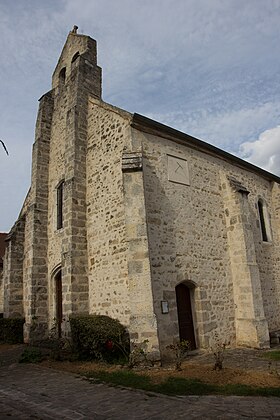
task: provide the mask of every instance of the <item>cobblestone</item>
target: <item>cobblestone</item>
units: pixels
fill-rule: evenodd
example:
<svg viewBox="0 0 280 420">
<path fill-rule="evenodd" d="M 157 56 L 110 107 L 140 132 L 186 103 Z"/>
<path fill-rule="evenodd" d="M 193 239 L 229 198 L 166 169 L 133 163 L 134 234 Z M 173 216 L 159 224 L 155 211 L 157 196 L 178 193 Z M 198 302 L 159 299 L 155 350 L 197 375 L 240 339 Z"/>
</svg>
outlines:
<svg viewBox="0 0 280 420">
<path fill-rule="evenodd" d="M 0 367 L 0 419 L 7 419 L 62 419 L 69 420 L 92 419 L 96 420 L 125 419 L 134 420 L 154 419 L 241 419 L 245 418 L 256 419 L 280 419 L 280 399 L 276 398 L 252 397 L 193 396 L 181 397 L 171 397 L 127 389 L 110 387 L 104 384 L 92 384 L 73 374 L 60 372 L 37 365 L 29 365 L 11 364 L 13 365 Z"/>
</svg>

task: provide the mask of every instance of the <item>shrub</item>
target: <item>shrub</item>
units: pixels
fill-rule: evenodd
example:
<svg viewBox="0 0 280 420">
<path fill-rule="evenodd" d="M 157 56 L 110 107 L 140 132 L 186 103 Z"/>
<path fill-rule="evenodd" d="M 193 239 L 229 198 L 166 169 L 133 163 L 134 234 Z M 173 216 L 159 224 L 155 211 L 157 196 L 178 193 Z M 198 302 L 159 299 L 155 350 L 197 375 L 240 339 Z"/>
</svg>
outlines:
<svg viewBox="0 0 280 420">
<path fill-rule="evenodd" d="M 128 357 L 128 366 L 129 368 L 133 368 L 139 366 L 145 366 L 149 365 L 151 366 L 153 365 L 152 361 L 148 360 L 147 347 L 149 340 L 147 339 L 140 343 L 132 342 L 131 343 L 131 351 L 129 356 Z"/>
<path fill-rule="evenodd" d="M 79 358 L 88 360 L 95 359 L 109 361 L 119 359 L 122 355 L 125 356 L 129 353 L 129 342 L 128 335 L 124 326 L 119 321 L 104 315 L 77 315 L 70 317 L 70 323 L 73 346 L 78 355 Z"/>
<path fill-rule="evenodd" d="M 172 351 L 175 357 L 176 362 L 175 369 L 179 371 L 182 370 L 181 366 L 184 358 L 187 354 L 191 347 L 190 344 L 191 343 L 187 340 L 183 340 L 174 344 L 168 345 L 166 348 Z"/>
<path fill-rule="evenodd" d="M 0 342 L 5 343 L 12 344 L 23 343 L 23 325 L 25 321 L 23 318 L 0 318 Z"/>
<path fill-rule="evenodd" d="M 42 361 L 43 360 L 43 356 L 41 351 L 39 350 L 41 349 L 33 348 L 26 348 L 21 355 L 19 361 L 19 363 L 38 363 Z"/>
<path fill-rule="evenodd" d="M 214 363 L 213 370 L 222 370 L 225 356 L 225 352 L 226 348 L 230 343 L 225 341 L 226 340 L 221 340 L 221 339 L 217 333 L 218 332 L 215 332 L 211 339 L 212 343 L 211 348 L 214 358 Z"/>
</svg>

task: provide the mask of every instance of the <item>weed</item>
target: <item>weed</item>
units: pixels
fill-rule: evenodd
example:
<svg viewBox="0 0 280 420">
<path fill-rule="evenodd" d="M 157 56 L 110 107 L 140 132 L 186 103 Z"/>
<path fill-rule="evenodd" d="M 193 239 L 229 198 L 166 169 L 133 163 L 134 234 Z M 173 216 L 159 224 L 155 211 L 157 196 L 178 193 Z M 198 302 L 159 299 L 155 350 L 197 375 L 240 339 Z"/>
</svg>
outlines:
<svg viewBox="0 0 280 420">
<path fill-rule="evenodd" d="M 140 343 L 132 342 L 131 343 L 131 349 L 128 360 L 128 367 L 131 368 L 142 365 L 148 366 L 146 365 L 152 365 L 152 362 L 148 359 L 147 348 L 147 347 L 149 340 L 148 341 L 147 339 Z"/>
<path fill-rule="evenodd" d="M 280 371 L 279 366 L 277 361 L 273 360 L 274 361 L 269 361 L 268 363 L 268 367 L 269 373 L 279 378 L 280 378 Z"/>
<path fill-rule="evenodd" d="M 223 369 L 223 365 L 225 354 L 226 347 L 230 344 L 223 341 L 219 338 L 219 337 L 217 333 L 216 332 L 212 338 L 212 343 L 211 350 L 213 354 L 214 358 L 214 365 L 213 370 L 221 370 Z"/>
<path fill-rule="evenodd" d="M 182 341 L 166 346 L 166 348 L 172 351 L 175 357 L 176 363 L 175 368 L 177 371 L 181 371 L 182 370 L 181 366 L 184 358 L 187 354 L 190 349 L 190 342 L 186 340 L 182 340 Z"/>
</svg>

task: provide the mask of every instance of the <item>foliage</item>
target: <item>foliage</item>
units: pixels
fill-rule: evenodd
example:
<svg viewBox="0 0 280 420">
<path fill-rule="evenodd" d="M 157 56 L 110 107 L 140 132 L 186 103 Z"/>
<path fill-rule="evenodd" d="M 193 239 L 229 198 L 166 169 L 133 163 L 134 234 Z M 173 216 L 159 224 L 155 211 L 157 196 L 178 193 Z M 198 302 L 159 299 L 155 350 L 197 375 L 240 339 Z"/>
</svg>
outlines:
<svg viewBox="0 0 280 420">
<path fill-rule="evenodd" d="M 95 359 L 100 360 L 110 361 L 119 359 L 122 356 L 129 354 L 129 342 L 128 335 L 124 326 L 119 321 L 104 315 L 76 315 L 70 317 L 71 334 L 72 338 L 73 346 L 80 359 L 89 360 Z"/>
<path fill-rule="evenodd" d="M 278 363 L 280 360 L 280 351 L 278 350 L 274 350 L 276 351 L 271 351 L 267 352 L 262 355 L 263 358 L 269 359 L 268 366 L 269 373 L 279 378 L 280 378 L 280 372 L 279 363 Z"/>
<path fill-rule="evenodd" d="M 152 362 L 148 360 L 147 349 L 147 345 L 149 341 L 148 339 L 147 339 L 140 343 L 132 342 L 131 343 L 131 348 L 128 360 L 128 367 L 131 368 L 142 365 L 152 365 Z"/>
<path fill-rule="evenodd" d="M 214 365 L 213 370 L 221 370 L 223 369 L 223 365 L 225 354 L 226 346 L 230 344 L 228 343 L 227 343 L 219 338 L 217 333 L 216 332 L 212 338 L 212 344 L 211 348 L 214 358 Z"/>
<path fill-rule="evenodd" d="M 27 347 L 20 356 L 19 363 L 38 363 L 42 361 L 43 360 L 43 356 L 39 348 L 31 348 Z"/>
<path fill-rule="evenodd" d="M 213 350 L 213 353 L 215 361 L 213 369 L 216 370 L 222 370 L 223 368 L 224 357 L 225 353 L 226 345 L 227 344 L 223 343 L 218 345 L 217 346 L 215 350 Z"/>
<path fill-rule="evenodd" d="M 262 357 L 266 358 L 271 360 L 278 361 L 280 360 L 280 351 L 278 350 L 273 350 L 275 351 L 270 351 L 263 354 Z"/>
<path fill-rule="evenodd" d="M 182 362 L 184 358 L 187 354 L 191 347 L 190 342 L 186 340 L 183 340 L 174 344 L 168 345 L 166 348 L 170 350 L 171 350 L 175 357 L 176 362 L 175 369 L 179 371 L 183 369 L 181 369 Z"/>
<path fill-rule="evenodd" d="M 151 380 L 149 376 L 136 374 L 134 371 L 128 370 L 122 370 L 110 372 L 103 370 L 100 371 L 86 374 L 90 382 L 96 383 L 97 382 L 104 382 L 109 383 L 115 385 L 119 385 L 132 388 L 145 390 L 147 391 L 151 390 Z"/>
<path fill-rule="evenodd" d="M 256 396 L 271 396 L 280 397 L 280 387 L 254 387 L 242 384 L 220 385 L 208 384 L 196 379 L 176 377 L 172 376 L 160 383 L 153 383 L 150 377 L 138 374 L 133 371 L 123 370 L 110 372 L 101 370 L 101 371 L 88 372 L 86 375 L 91 382 L 103 381 L 115 385 L 119 385 L 152 392 L 156 392 L 168 395 L 208 395 L 212 394 L 225 395 Z"/>
<path fill-rule="evenodd" d="M 12 344 L 23 343 L 23 325 L 25 321 L 23 318 L 0 318 L 0 342 L 5 343 Z"/>
<path fill-rule="evenodd" d="M 73 360 L 75 359 L 73 346 L 71 338 L 65 336 L 61 337 L 59 336 L 57 320 L 54 317 L 54 322 L 52 327 L 50 331 L 48 339 L 44 342 L 44 346 L 50 349 L 50 358 L 53 360 L 59 361 L 67 359 Z"/>
</svg>

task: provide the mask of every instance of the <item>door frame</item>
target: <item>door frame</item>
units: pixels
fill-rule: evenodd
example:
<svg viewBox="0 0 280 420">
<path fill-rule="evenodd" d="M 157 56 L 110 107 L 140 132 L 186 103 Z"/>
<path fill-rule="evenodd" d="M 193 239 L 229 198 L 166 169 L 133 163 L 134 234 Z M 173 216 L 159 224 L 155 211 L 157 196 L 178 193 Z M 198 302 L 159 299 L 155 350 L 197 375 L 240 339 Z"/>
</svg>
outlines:
<svg viewBox="0 0 280 420">
<path fill-rule="evenodd" d="M 177 312 L 178 326 L 178 330 L 180 341 L 185 339 L 181 337 L 180 330 L 181 330 L 180 325 L 179 310 L 178 306 L 177 293 L 177 287 L 179 286 L 183 286 L 188 289 L 189 296 L 190 302 L 190 307 L 192 326 L 193 342 L 194 348 L 192 349 L 197 349 L 198 347 L 198 341 L 196 327 L 196 323 L 195 302 L 195 290 L 196 286 L 194 282 L 188 281 L 182 281 L 176 285 L 175 288 L 175 295 Z"/>
<path fill-rule="evenodd" d="M 57 329 L 58 337 L 61 338 L 62 334 L 63 309 L 63 304 L 62 283 L 62 269 L 60 266 L 55 272 L 53 275 L 54 289 L 54 308 L 55 318 Z"/>
</svg>

